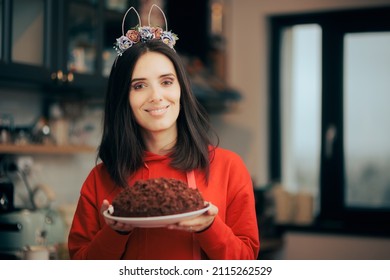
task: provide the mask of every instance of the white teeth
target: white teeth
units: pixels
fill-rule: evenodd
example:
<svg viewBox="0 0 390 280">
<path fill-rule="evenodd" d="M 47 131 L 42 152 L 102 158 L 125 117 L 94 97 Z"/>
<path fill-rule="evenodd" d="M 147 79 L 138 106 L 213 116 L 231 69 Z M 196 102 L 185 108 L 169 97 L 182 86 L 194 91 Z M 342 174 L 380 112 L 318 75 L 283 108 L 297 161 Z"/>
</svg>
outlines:
<svg viewBox="0 0 390 280">
<path fill-rule="evenodd" d="M 162 112 L 166 109 L 165 108 L 163 109 L 152 110 L 149 112 L 156 112 L 157 113 Z"/>
<path fill-rule="evenodd" d="M 145 110 L 148 112 L 154 114 L 158 114 L 162 113 L 166 111 L 168 107 L 164 107 L 156 109 L 151 109 Z"/>
</svg>

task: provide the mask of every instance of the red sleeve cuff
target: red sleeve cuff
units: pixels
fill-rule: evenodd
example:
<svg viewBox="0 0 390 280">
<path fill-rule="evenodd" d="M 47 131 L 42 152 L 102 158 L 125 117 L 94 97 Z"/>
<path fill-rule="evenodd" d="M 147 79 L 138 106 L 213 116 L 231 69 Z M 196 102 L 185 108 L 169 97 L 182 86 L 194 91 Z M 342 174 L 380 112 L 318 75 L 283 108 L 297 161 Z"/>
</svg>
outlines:
<svg viewBox="0 0 390 280">
<path fill-rule="evenodd" d="M 120 259 L 126 247 L 126 244 L 130 234 L 123 235 L 119 234 L 106 225 L 95 237 L 91 244 L 90 249 L 88 254 L 90 259 Z"/>
<path fill-rule="evenodd" d="M 214 220 L 210 227 L 205 230 L 200 232 L 195 235 L 201 247 L 208 248 L 215 248 L 224 245 L 223 241 L 226 240 L 224 236 L 228 233 L 229 229 L 219 216 L 217 215 Z"/>
</svg>

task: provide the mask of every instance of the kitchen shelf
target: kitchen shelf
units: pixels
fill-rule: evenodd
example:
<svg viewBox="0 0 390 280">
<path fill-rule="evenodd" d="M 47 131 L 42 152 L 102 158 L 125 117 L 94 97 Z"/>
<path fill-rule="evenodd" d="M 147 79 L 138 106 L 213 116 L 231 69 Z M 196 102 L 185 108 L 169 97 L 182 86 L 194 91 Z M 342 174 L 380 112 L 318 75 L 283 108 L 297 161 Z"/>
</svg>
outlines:
<svg viewBox="0 0 390 280">
<path fill-rule="evenodd" d="M 40 145 L 36 144 L 22 145 L 4 144 L 0 144 L 0 154 L 67 154 L 90 153 L 96 153 L 96 148 L 91 146 L 83 145 L 68 145 L 64 146 L 48 145 Z"/>
</svg>

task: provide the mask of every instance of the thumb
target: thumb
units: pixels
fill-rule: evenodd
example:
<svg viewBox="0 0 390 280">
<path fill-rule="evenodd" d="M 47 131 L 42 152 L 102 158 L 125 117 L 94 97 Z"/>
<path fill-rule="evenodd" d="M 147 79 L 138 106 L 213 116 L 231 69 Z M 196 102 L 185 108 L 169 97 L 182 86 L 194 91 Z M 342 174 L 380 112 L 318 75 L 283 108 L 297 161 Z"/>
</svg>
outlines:
<svg viewBox="0 0 390 280">
<path fill-rule="evenodd" d="M 211 207 L 210 208 L 207 212 L 207 214 L 211 216 L 215 216 L 217 215 L 219 210 L 217 206 L 216 206 L 211 203 L 210 202 Z"/>
<path fill-rule="evenodd" d="M 100 210 L 101 212 L 102 213 L 108 209 L 110 204 L 108 201 L 109 200 L 104 199 Z"/>
</svg>

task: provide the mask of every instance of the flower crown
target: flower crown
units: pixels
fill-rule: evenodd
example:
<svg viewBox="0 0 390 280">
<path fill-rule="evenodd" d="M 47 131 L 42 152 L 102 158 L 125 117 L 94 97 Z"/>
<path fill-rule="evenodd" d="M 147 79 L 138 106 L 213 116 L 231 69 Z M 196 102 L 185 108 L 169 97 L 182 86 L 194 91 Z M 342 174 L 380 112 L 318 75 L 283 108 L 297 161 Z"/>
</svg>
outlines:
<svg viewBox="0 0 390 280">
<path fill-rule="evenodd" d="M 153 4 L 150 9 L 149 13 L 148 22 L 149 26 L 141 26 L 141 22 L 140 17 L 138 13 L 134 7 L 130 7 L 125 14 L 122 23 L 122 36 L 116 39 L 114 46 L 114 48 L 120 57 L 127 49 L 140 42 L 146 42 L 150 40 L 160 40 L 166 44 L 174 50 L 175 43 L 179 39 L 178 36 L 170 31 L 164 30 L 160 27 L 156 27 L 150 26 L 150 17 L 152 9 L 156 7 L 160 10 L 164 18 L 165 22 L 166 30 L 167 28 L 167 21 L 164 13 L 158 5 Z M 139 23 L 138 25 L 130 29 L 125 33 L 124 30 L 124 24 L 127 14 L 133 9 L 138 17 Z"/>
</svg>

